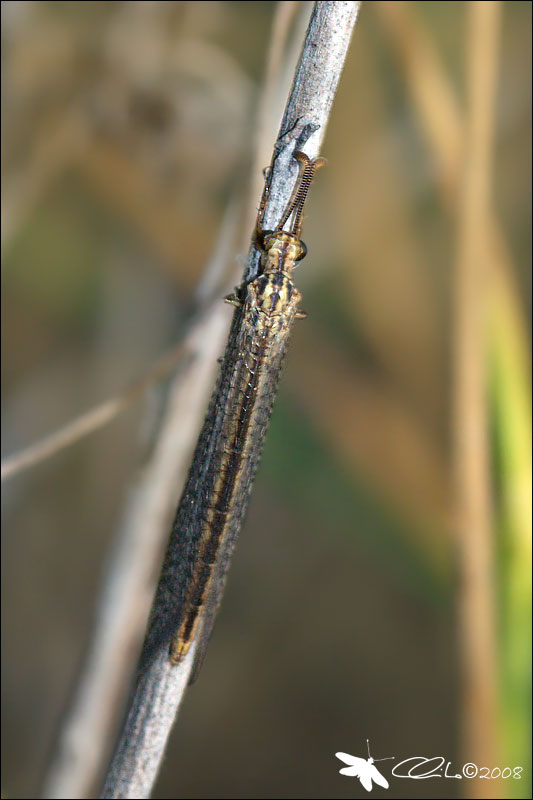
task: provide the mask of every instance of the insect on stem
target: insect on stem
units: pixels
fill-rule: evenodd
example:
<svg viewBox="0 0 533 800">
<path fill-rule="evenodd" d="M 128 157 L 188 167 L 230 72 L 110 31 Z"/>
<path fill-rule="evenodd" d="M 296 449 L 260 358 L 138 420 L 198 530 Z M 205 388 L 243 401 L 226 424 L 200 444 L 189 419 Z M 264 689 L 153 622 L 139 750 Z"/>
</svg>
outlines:
<svg viewBox="0 0 533 800">
<path fill-rule="evenodd" d="M 304 204 L 316 169 L 326 162 L 322 157 L 313 160 L 298 150 L 294 155 L 300 168 L 292 194 L 278 225 L 274 231 L 263 231 L 263 220 L 269 195 L 269 175 L 266 180 L 256 225 L 256 242 L 261 251 L 261 270 L 256 278 L 241 285 L 227 300 L 236 307 L 233 323 L 217 383 L 198 443 L 189 475 L 176 516 L 158 590 L 175 611 L 176 620 L 169 649 L 170 661 L 176 665 L 183 660 L 194 640 L 197 644 L 192 681 L 198 673 L 220 600 L 231 556 L 244 516 L 267 428 L 293 321 L 306 315 L 298 307 L 301 297 L 291 278 L 291 270 L 306 254 L 305 244 L 299 239 Z"/>
</svg>

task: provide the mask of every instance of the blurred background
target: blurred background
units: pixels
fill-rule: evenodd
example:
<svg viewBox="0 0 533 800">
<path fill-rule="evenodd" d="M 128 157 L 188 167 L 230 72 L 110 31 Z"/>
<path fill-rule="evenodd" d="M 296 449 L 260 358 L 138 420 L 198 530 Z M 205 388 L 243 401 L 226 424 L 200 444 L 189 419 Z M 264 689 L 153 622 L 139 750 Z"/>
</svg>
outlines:
<svg viewBox="0 0 533 800">
<path fill-rule="evenodd" d="M 295 277 L 309 319 L 296 325 L 256 484 L 203 670 L 181 709 L 154 797 L 362 797 L 360 782 L 339 775 L 335 751 L 365 756 L 368 737 L 374 757 L 442 756 L 457 772 L 468 760 L 490 769 L 523 766 L 523 779 L 394 781 L 395 797 L 530 797 L 530 436 L 529 347 L 531 313 L 531 3 L 505 2 L 493 24 L 496 46 L 471 16 L 499 3 L 435 2 L 365 2 L 362 7 L 323 148 L 329 162 L 313 185 L 303 233 L 310 253 Z M 183 336 L 199 303 L 197 288 L 228 221 L 227 205 L 243 206 L 257 144 L 257 118 L 275 14 L 285 13 L 294 39 L 305 24 L 311 4 L 255 2 L 6 2 L 2 4 L 3 85 L 2 457 L 13 454 L 125 389 Z M 51 766 L 59 732 L 86 653 L 104 569 L 131 487 L 147 455 L 168 382 L 154 384 L 108 424 L 3 482 L 3 791 L 7 797 L 36 797 Z M 467 131 L 472 94 L 471 60 L 482 46 L 495 77 L 480 94 L 492 99 L 484 201 L 487 212 L 479 224 L 476 283 L 461 282 L 469 233 L 468 156 L 486 146 Z M 488 431 L 487 443 L 474 449 L 472 493 L 479 477 L 482 500 L 463 516 L 470 485 L 461 461 L 469 414 Z M 480 369 L 482 392 L 470 391 L 459 370 L 466 319 L 480 319 L 472 376 Z M 223 297 L 246 254 L 249 232 L 238 225 L 217 293 Z M 382 762 L 387 777 L 394 762 Z"/>
</svg>

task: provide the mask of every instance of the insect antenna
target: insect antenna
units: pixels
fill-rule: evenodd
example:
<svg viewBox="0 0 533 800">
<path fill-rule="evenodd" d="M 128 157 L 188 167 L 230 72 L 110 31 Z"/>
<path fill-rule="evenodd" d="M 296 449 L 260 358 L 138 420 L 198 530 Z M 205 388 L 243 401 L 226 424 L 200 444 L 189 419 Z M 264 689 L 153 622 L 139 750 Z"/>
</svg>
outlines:
<svg viewBox="0 0 533 800">
<path fill-rule="evenodd" d="M 299 236 L 301 230 L 302 220 L 303 208 L 315 171 L 320 167 L 327 163 L 326 159 L 319 157 L 313 161 L 305 154 L 297 150 L 293 155 L 300 165 L 300 173 L 295 185 L 291 198 L 281 219 L 278 228 L 281 231 L 291 215 L 294 211 L 294 216 L 289 233 Z"/>
</svg>

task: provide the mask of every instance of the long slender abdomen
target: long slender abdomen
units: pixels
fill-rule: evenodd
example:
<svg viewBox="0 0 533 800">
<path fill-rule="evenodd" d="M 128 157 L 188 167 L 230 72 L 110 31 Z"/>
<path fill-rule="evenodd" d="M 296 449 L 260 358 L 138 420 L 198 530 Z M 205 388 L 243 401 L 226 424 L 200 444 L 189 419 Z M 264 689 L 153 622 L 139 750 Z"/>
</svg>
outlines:
<svg viewBox="0 0 533 800">
<path fill-rule="evenodd" d="M 227 551 L 229 538 L 234 535 L 234 520 L 242 517 L 261 450 L 266 425 L 270 414 L 275 385 L 278 380 L 281 363 L 287 344 L 296 303 L 290 302 L 285 314 L 272 316 L 259 309 L 257 291 L 255 286 L 255 296 L 249 297 L 244 308 L 239 358 L 234 365 L 230 379 L 230 389 L 226 402 L 224 422 L 214 455 L 211 469 L 212 483 L 209 489 L 210 501 L 201 530 L 193 574 L 186 595 L 183 614 L 171 648 L 171 660 L 178 664 L 186 654 L 195 635 L 202 611 L 211 592 L 216 566 L 221 549 Z M 262 288 L 267 288 L 268 282 L 262 281 Z"/>
</svg>

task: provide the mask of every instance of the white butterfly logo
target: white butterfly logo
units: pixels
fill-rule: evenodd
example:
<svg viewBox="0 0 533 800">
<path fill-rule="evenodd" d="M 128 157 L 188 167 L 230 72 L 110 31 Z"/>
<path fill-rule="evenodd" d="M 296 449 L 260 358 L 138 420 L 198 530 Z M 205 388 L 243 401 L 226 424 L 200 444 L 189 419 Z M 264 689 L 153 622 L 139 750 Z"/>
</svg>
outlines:
<svg viewBox="0 0 533 800">
<path fill-rule="evenodd" d="M 374 765 L 375 761 L 379 761 L 392 759 L 395 757 L 389 757 L 375 760 L 370 756 L 369 741 L 367 738 L 367 743 L 368 759 L 355 757 L 349 754 L 341 752 L 336 753 L 336 757 L 350 766 L 340 769 L 340 774 L 348 776 L 358 777 L 363 787 L 369 792 L 372 790 L 372 781 L 385 789 L 389 789 L 389 783 Z"/>
</svg>

